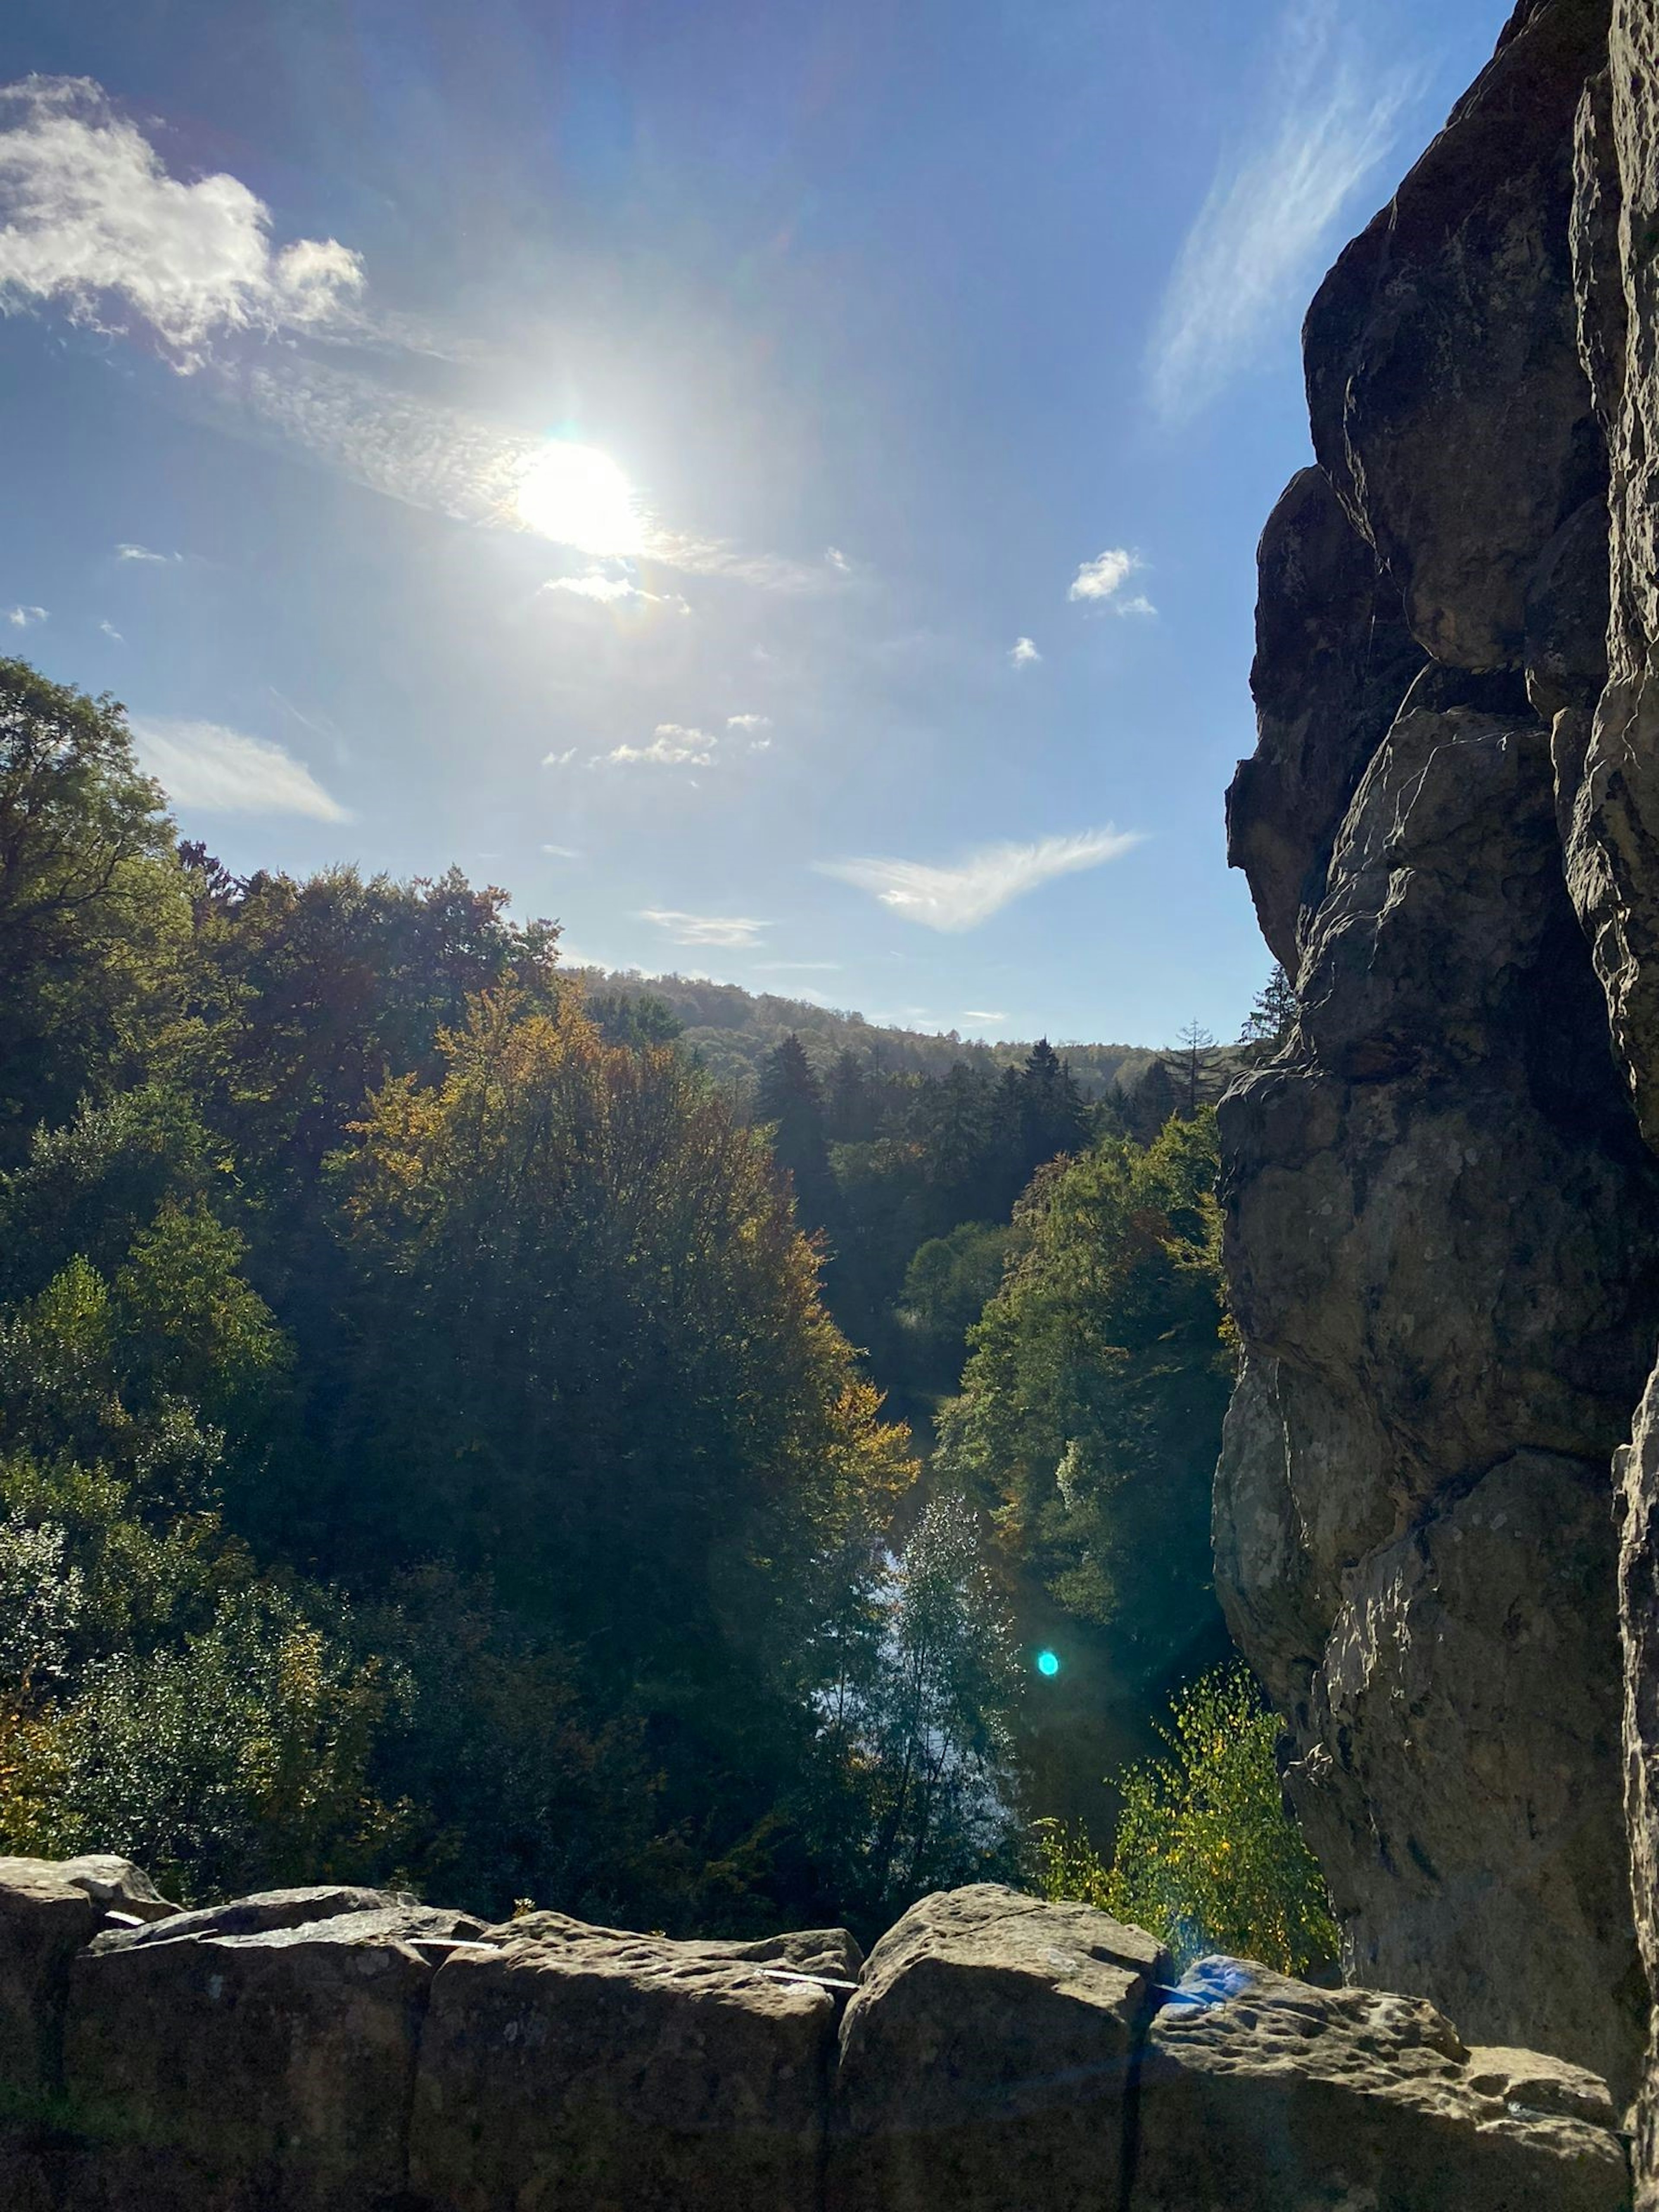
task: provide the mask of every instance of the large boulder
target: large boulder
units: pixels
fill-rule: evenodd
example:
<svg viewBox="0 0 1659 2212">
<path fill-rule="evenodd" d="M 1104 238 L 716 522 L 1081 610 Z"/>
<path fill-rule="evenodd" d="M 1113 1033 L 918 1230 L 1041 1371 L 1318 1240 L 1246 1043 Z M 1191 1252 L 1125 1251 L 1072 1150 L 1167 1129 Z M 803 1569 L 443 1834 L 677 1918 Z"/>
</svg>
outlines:
<svg viewBox="0 0 1659 2212">
<path fill-rule="evenodd" d="M 92 1855 L 61 1862 L 0 1856 L 0 2202 L 12 2212 L 43 2212 L 52 2201 L 62 2152 L 55 2130 L 61 2094 L 64 2019 L 71 1960 L 116 1913 L 135 1923 L 163 1919 L 179 1910 L 160 1896 L 147 1875 L 126 1860 L 112 1856 Z"/>
<path fill-rule="evenodd" d="M 590 2212 L 811 2212 L 820 2183 L 828 2076 L 846 1972 L 858 1954 L 840 1931 L 760 1946 L 685 1942 L 588 1927 L 555 1913 L 536 1913 L 494 1931 L 493 1948 L 457 1951 L 435 1975 L 415 2087 L 409 2181 L 413 2203 L 433 2212 L 500 2212 L 502 2207 L 577 2205 Z"/>
<path fill-rule="evenodd" d="M 1190 1970 L 1152 2025 L 1141 2073 L 1137 2154 L 1132 2197 L 1134 2212 L 1619 2212 L 1627 2202 L 1626 2160 L 1606 2086 L 1586 2070 L 1525 2051 L 1467 2048 L 1449 2022 L 1423 2001 L 1352 1989 L 1318 1990 L 1246 1961 L 1212 1957 Z"/>
<path fill-rule="evenodd" d="M 406 2194 L 408 2117 L 428 1990 L 439 1960 L 481 1932 L 479 1923 L 374 1891 L 277 1891 L 189 1916 L 161 1927 L 103 1935 L 72 1962 L 64 2048 L 65 2108 L 79 2146 L 70 2168 L 69 2200 L 79 2212 L 394 2212 Z"/>
<path fill-rule="evenodd" d="M 830 2212 L 1006 2212 L 1010 2206 L 1042 2207 L 1042 2212 L 1116 2212 L 1125 2203 L 1125 2160 L 1137 2050 L 1168 1961 L 1155 1939 L 1084 1905 L 1046 1903 L 996 1885 L 981 1885 L 922 1899 L 875 1947 L 842 2027 L 829 2176 Z"/>
<path fill-rule="evenodd" d="M 1563 524 L 1603 486 L 1606 461 L 1578 355 L 1569 242 L 1574 118 L 1584 82 L 1606 58 L 1608 0 L 1522 0 L 1493 58 L 1383 210 L 1340 257 L 1310 308 L 1305 331 L 1308 392 L 1316 456 L 1402 596 L 1410 630 L 1436 658 L 1470 670 L 1520 665 L 1526 650 L 1528 591 L 1540 556 Z"/>
</svg>

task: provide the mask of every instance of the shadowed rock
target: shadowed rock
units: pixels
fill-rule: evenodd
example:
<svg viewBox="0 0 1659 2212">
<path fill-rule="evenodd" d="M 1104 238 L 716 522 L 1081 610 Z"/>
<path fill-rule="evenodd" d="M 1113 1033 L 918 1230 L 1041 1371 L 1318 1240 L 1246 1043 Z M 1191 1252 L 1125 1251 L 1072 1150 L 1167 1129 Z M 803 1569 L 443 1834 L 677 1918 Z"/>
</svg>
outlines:
<svg viewBox="0 0 1659 2212">
<path fill-rule="evenodd" d="M 1115 2212 L 1124 2204 L 1125 2153 L 1139 2040 L 1167 1960 L 1154 1938 L 1080 1905 L 1050 1904 L 992 1884 L 923 1899 L 875 1947 L 842 2027 L 829 2181 L 830 2212 L 1001 2212 L 1016 2204 L 1054 2212 Z"/>
<path fill-rule="evenodd" d="M 478 1922 L 364 1891 L 275 1892 L 150 1929 L 102 1936 L 72 1967 L 64 2053 L 65 2103 L 81 2145 L 70 2167 L 69 2201 L 81 2212 L 393 2212 L 406 2191 L 408 2119 L 422 2021 L 436 1960 L 480 1929 Z M 327 1917 L 298 1918 L 307 1899 Z"/>
<path fill-rule="evenodd" d="M 1419 2212 L 1430 2206 L 1473 2212 L 1617 2212 L 1628 2202 L 1626 2163 L 1605 2084 L 1578 2067 L 1507 2049 L 1468 2050 L 1449 2022 L 1425 2002 L 1359 1990 L 1316 1990 L 1248 1962 L 1213 1957 L 1194 1966 L 1152 2025 L 1141 2080 L 1139 2147 L 1132 2201 L 1138 2212 Z"/>
<path fill-rule="evenodd" d="M 816 2203 L 823 2160 L 823 2119 L 840 1994 L 803 1968 L 786 1947 L 689 1943 L 598 1929 L 550 1914 L 533 1914 L 493 1932 L 499 1948 L 457 1951 L 435 1976 L 416 2090 L 409 2170 L 413 2202 L 439 2212 L 495 2212 L 507 2206 L 580 2205 L 585 2212 L 807 2212 Z M 797 1959 L 841 1967 L 857 1955 L 838 1932 L 802 1939 Z"/>
</svg>

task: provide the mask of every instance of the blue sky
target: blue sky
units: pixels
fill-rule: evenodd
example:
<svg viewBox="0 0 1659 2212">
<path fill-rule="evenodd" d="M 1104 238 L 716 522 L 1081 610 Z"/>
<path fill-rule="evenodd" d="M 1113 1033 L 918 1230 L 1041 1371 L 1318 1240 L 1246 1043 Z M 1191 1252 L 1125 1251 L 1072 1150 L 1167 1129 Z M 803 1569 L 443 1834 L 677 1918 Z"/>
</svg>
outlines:
<svg viewBox="0 0 1659 2212">
<path fill-rule="evenodd" d="M 1253 736 L 1247 686 L 1256 533 L 1283 481 L 1308 458 L 1296 341 L 1302 308 L 1335 249 L 1370 215 L 1492 49 L 1505 10 L 1468 0 L 1166 0 L 1164 6 L 971 0 L 548 3 L 11 0 L 0 46 L 0 378 L 7 424 L 0 648 L 125 702 L 182 825 L 238 870 L 331 863 L 430 875 L 453 861 L 562 923 L 575 957 L 699 974 L 963 1033 L 1167 1042 L 1190 1018 L 1233 1034 L 1267 969 L 1241 878 L 1224 870 L 1221 792 Z"/>
</svg>

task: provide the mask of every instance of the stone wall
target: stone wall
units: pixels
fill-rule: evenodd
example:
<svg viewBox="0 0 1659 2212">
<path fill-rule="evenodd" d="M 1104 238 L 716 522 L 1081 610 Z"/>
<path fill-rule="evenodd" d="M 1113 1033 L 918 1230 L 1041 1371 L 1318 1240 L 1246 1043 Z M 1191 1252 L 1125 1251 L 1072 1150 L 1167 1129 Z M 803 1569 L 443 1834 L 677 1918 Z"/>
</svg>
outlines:
<svg viewBox="0 0 1659 2212">
<path fill-rule="evenodd" d="M 844 1930 L 811 1931 L 758 1942 L 674 1942 L 536 1913 L 496 1928 L 385 1893 L 342 1887 L 277 1892 L 180 1914 L 121 1860 L 0 1861 L 0 2200 L 10 2212 L 1618 2212 L 1628 2203 L 1626 2153 L 1605 2084 L 1574 2064 L 1510 2048 L 1473 2048 L 1424 2000 L 1299 1984 L 1237 1960 L 1206 1960 L 1176 1983 L 1157 1942 L 1096 1911 L 985 1885 L 923 1899 L 864 1959 Z"/>
<path fill-rule="evenodd" d="M 1304 337 L 1316 466 L 1294 480 L 1263 536 L 1255 671 L 1260 744 L 1230 793 L 1231 855 L 1248 873 L 1264 933 L 1296 980 L 1300 1015 L 1289 1046 L 1222 1109 L 1228 1263 L 1248 1364 L 1230 1418 L 1215 1504 L 1218 1571 L 1230 1623 L 1290 1722 L 1289 1789 L 1332 1884 L 1354 1981 L 1419 1990 L 1479 2035 L 1558 2051 L 1606 2073 L 1621 2099 L 1638 2085 L 1659 1955 L 1659 1384 L 1642 1398 L 1659 1331 L 1659 593 L 1653 498 L 1659 416 L 1659 35 L 1650 0 L 1523 0 L 1489 65 L 1385 209 L 1340 257 L 1310 307 Z M 1648 2120 L 1639 2165 L 1659 2204 L 1659 2153 Z"/>
</svg>

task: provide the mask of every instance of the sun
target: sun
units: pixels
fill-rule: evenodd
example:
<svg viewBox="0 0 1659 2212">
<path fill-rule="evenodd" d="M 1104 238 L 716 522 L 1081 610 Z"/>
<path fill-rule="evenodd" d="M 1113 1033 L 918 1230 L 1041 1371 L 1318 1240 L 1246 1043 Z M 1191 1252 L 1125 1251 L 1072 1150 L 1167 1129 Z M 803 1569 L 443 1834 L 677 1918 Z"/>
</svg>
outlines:
<svg viewBox="0 0 1659 2212">
<path fill-rule="evenodd" d="M 633 489 L 623 471 L 607 454 L 584 444 L 556 439 L 532 457 L 516 486 L 515 504 L 519 518 L 527 527 L 552 540 L 596 557 L 634 556 L 641 551 L 645 532 Z"/>
</svg>

